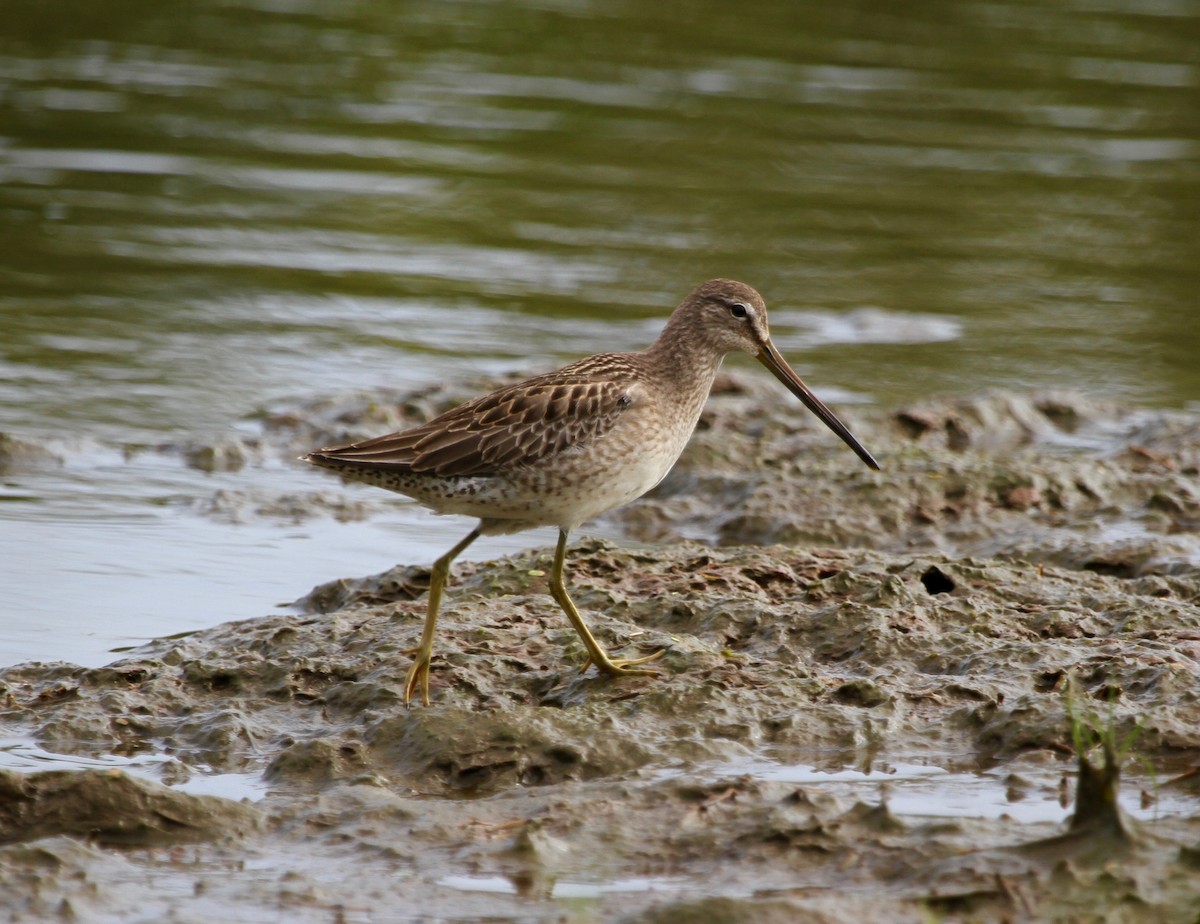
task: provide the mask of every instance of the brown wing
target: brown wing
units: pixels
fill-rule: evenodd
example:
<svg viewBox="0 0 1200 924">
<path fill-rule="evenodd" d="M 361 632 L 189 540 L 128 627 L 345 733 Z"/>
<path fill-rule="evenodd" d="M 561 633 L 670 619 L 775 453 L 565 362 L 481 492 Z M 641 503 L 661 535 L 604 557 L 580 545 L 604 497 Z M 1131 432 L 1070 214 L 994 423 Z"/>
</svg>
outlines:
<svg viewBox="0 0 1200 924">
<path fill-rule="evenodd" d="M 417 427 L 340 447 L 320 449 L 311 454 L 313 461 L 327 460 L 363 464 L 375 468 L 448 476 L 474 476 L 494 474 L 510 467 L 534 463 L 543 458 L 607 433 L 629 404 L 630 366 L 624 358 L 609 354 L 585 359 L 554 372 L 517 383 L 458 406 Z"/>
</svg>

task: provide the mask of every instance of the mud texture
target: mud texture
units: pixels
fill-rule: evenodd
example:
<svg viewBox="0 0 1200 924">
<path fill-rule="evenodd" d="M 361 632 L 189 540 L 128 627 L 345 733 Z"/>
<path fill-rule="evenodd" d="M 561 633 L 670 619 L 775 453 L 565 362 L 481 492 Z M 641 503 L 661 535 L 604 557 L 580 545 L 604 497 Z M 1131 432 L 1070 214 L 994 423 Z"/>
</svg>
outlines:
<svg viewBox="0 0 1200 924">
<path fill-rule="evenodd" d="M 942 921 L 1196 922 L 1200 910 L 1200 416 L 1125 410 L 1069 395 L 1001 395 L 845 416 L 885 469 L 871 473 L 769 385 L 724 377 L 685 458 L 654 495 L 609 517 L 647 549 L 582 538 L 570 558 L 571 591 L 602 643 L 625 654 L 665 649 L 657 677 L 611 679 L 577 669 L 586 655 L 545 588 L 551 550 L 456 566 L 434 650 L 432 707 L 404 709 L 401 685 L 423 620 L 428 568 L 408 566 L 316 587 L 291 612 L 152 643 L 104 669 L 29 663 L 0 672 L 0 722 L 50 751 L 91 756 L 165 751 L 193 769 L 264 774 L 271 792 L 252 809 L 133 782 L 123 772 L 0 778 L 0 907 L 18 919 L 212 919 L 238 907 L 298 920 L 739 922 Z M 1084 757 L 1067 713 L 1094 715 L 1107 738 L 1090 755 L 1154 771 L 1162 789 L 1196 801 L 1196 811 L 1133 822 L 1111 803 L 1119 777 L 1104 759 L 1082 774 L 1091 809 L 1062 824 L 895 814 L 884 789 L 859 802 L 750 771 L 763 761 L 887 773 L 896 760 L 966 771 L 1002 767 L 1016 801 L 1048 780 L 1074 779 Z M 268 458 L 421 419 L 464 396 L 438 390 L 394 401 L 349 399 L 267 416 L 258 442 L 223 458 Z M 214 498 L 210 513 L 223 517 L 372 515 L 389 502 L 385 492 Z"/>
<path fill-rule="evenodd" d="M 257 828 L 258 812 L 250 806 L 222 798 L 187 795 L 157 783 L 140 780 L 116 770 L 81 770 L 32 773 L 0 772 L 0 842 L 30 841 L 61 834 L 80 836 L 106 844 L 170 844 L 243 833 Z"/>
<path fill-rule="evenodd" d="M 0 475 L 35 470 L 49 466 L 57 466 L 62 464 L 62 458 L 46 448 L 21 439 L 7 432 L 0 431 Z"/>
</svg>

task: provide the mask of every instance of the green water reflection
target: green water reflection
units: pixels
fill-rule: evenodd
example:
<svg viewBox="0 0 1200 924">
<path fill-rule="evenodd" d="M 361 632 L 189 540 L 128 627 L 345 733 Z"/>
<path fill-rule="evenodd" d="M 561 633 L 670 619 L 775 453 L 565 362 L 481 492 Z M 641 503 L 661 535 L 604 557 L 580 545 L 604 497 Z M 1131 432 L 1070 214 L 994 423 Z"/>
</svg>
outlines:
<svg viewBox="0 0 1200 924">
<path fill-rule="evenodd" d="M 1095 3 L 634 4 L 630 3 L 9 3 L 0 48 L 0 269 L 5 403 L 13 428 L 42 430 L 41 416 L 151 431 L 178 429 L 181 405 L 211 428 L 278 396 L 374 382 L 401 364 L 413 381 L 453 370 L 452 362 L 427 365 L 426 349 L 473 364 L 529 355 L 541 365 L 616 341 L 634 347 L 649 333 L 571 336 L 569 323 L 515 342 L 504 330 L 511 313 L 612 323 L 661 316 L 695 281 L 722 273 L 750 280 L 780 306 L 837 311 L 867 306 L 960 319 L 961 337 L 934 344 L 835 343 L 798 359 L 818 380 L 884 403 L 983 387 L 1067 384 L 1154 404 L 1180 404 L 1200 397 L 1196 297 L 1200 287 L 1200 14 L 1190 3 Z M 451 330 L 449 350 L 405 337 L 414 315 Z M 455 314 L 467 316 L 475 335 L 462 337 Z"/>
</svg>

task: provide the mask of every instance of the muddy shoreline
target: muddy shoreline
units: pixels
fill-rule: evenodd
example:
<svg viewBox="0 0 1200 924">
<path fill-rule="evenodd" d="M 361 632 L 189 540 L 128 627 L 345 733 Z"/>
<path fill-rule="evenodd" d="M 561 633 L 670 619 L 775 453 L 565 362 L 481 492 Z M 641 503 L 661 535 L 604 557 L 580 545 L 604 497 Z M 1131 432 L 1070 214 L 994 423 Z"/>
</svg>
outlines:
<svg viewBox="0 0 1200 924">
<path fill-rule="evenodd" d="M 107 920 L 161 907 L 185 921 L 247 908 L 285 910 L 291 920 L 749 921 L 952 920 L 1190 921 L 1200 912 L 1200 415 L 1132 410 L 1070 394 L 993 395 L 845 415 L 885 470 L 866 471 L 800 410 L 783 405 L 770 383 L 722 376 L 688 453 L 656 493 L 608 516 L 630 539 L 628 546 L 580 537 L 569 561 L 571 592 L 606 647 L 645 653 L 664 647 L 658 678 L 611 679 L 577 671 L 585 655 L 545 588 L 551 550 L 456 566 L 435 649 L 431 707 L 406 710 L 400 700 L 408 649 L 419 634 L 429 569 L 411 565 L 313 588 L 291 612 L 154 642 L 103 668 L 24 663 L 0 672 L 4 730 L 55 753 L 88 757 L 164 752 L 177 763 L 160 783 L 133 780 L 122 770 L 0 775 L 0 904 L 15 919 Z M 1186 809 L 1130 824 L 1131 837 L 1005 817 L 925 817 L 891 811 L 887 785 L 852 799 L 824 784 L 780 781 L 753 770 L 764 762 L 889 776 L 900 761 L 964 773 L 995 772 L 1010 785 L 1014 806 L 1076 772 L 1068 709 L 1071 701 L 1131 749 L 1125 761 Z M 213 447 L 164 447 L 195 467 L 247 465 L 424 418 L 476 389 L 475 384 L 408 395 L 356 395 L 265 416 L 260 436 Z M 207 515 L 241 517 L 375 516 L 393 501 L 367 488 L 214 498 Z M 168 784 L 203 773 L 263 774 L 269 793 L 253 804 L 185 794 Z"/>
</svg>

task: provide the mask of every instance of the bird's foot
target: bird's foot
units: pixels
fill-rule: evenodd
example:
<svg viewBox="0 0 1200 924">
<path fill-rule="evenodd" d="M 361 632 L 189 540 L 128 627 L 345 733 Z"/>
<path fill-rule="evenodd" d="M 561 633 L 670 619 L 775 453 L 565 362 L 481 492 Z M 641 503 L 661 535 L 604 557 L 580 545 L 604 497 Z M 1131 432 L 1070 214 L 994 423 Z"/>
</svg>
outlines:
<svg viewBox="0 0 1200 924">
<path fill-rule="evenodd" d="M 631 669 L 632 666 L 652 661 L 662 657 L 665 653 L 665 649 L 644 657 L 632 659 L 617 658 L 613 659 L 604 654 L 599 661 L 590 655 L 579 673 L 583 673 L 593 664 L 601 671 L 613 676 L 626 675 L 659 676 L 658 671 L 643 669 Z"/>
<path fill-rule="evenodd" d="M 415 659 L 408 671 L 405 681 L 403 699 L 405 706 L 409 706 L 413 695 L 419 687 L 421 691 L 422 701 L 425 706 L 430 706 L 429 686 L 431 651 L 422 651 L 418 648 L 407 651 L 404 653 L 414 655 Z"/>
</svg>

